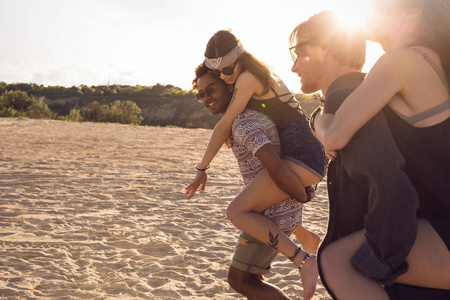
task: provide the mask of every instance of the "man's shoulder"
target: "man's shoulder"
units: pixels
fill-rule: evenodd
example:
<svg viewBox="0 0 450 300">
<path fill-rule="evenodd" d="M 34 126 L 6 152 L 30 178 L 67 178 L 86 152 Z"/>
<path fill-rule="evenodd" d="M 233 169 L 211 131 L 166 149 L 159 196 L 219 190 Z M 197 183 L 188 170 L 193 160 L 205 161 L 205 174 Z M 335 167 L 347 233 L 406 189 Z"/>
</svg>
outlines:
<svg viewBox="0 0 450 300">
<path fill-rule="evenodd" d="M 334 114 L 344 101 L 363 81 L 365 77 L 366 73 L 356 72 L 352 72 L 343 75 L 336 79 L 329 87 L 325 98 L 324 109 L 326 113 L 332 113 Z"/>
<path fill-rule="evenodd" d="M 233 123 L 232 130 L 232 134 L 234 139 L 237 143 L 245 145 L 246 143 L 255 142 L 267 142 L 265 141 L 275 142 L 279 140 L 277 128 L 274 122 L 266 115 L 260 112 L 255 111 L 250 109 L 245 109 L 244 112 L 237 116 Z"/>
<path fill-rule="evenodd" d="M 243 112 L 236 117 L 233 123 L 233 127 L 235 127 L 244 124 L 242 123 L 247 123 L 264 124 L 273 123 L 271 119 L 266 115 L 260 112 L 250 109 L 246 108 Z"/>
</svg>

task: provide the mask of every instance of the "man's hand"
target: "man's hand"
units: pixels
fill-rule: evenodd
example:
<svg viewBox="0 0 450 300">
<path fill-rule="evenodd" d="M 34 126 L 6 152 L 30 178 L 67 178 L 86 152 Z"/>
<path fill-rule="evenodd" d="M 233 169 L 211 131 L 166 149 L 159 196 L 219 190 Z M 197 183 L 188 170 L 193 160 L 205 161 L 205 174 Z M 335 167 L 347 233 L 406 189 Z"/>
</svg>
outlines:
<svg viewBox="0 0 450 300">
<path fill-rule="evenodd" d="M 334 160 L 338 157 L 338 153 L 335 151 L 327 151 L 325 148 L 325 156 L 332 161 L 336 161 Z"/>
<path fill-rule="evenodd" d="M 306 188 L 305 186 L 305 191 L 310 194 L 310 200 L 314 199 L 315 197 L 315 189 L 311 186 L 307 186 Z"/>
<path fill-rule="evenodd" d="M 186 189 L 185 195 L 187 195 L 187 199 L 189 199 L 193 197 L 199 186 L 200 186 L 202 191 L 204 191 L 206 186 L 207 176 L 206 172 L 204 171 L 197 171 L 197 172 L 196 176 L 194 180 Z"/>
</svg>

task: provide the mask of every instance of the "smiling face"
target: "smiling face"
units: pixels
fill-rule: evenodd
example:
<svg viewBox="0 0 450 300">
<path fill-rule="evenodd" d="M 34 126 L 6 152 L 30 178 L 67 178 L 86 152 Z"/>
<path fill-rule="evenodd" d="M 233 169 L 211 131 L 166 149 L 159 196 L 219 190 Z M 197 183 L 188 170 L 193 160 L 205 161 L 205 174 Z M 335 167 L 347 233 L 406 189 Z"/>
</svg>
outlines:
<svg viewBox="0 0 450 300">
<path fill-rule="evenodd" d="M 198 78 L 197 85 L 198 93 L 204 93 L 204 97 L 202 101 L 203 105 L 210 110 L 212 114 L 216 115 L 225 113 L 231 100 L 232 94 L 229 90 L 225 83 L 218 78 L 208 73 Z"/>
<path fill-rule="evenodd" d="M 307 94 L 315 92 L 320 90 L 320 81 L 322 74 L 322 66 L 321 59 L 323 50 L 320 47 L 309 44 L 306 42 L 299 42 L 300 45 L 293 48 L 292 50 L 293 54 L 293 58 L 295 59 L 294 64 L 291 70 L 298 75 L 301 79 L 301 88 L 302 92 Z"/>
</svg>

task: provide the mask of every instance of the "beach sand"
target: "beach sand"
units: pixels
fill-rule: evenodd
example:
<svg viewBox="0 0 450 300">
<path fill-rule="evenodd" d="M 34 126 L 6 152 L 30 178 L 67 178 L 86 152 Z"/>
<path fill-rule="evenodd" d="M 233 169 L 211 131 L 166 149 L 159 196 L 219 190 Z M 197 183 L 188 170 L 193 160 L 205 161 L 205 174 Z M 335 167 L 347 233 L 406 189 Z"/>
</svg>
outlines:
<svg viewBox="0 0 450 300">
<path fill-rule="evenodd" d="M 237 239 L 238 231 L 228 220 L 225 213 L 227 205 L 241 189 L 243 184 L 235 159 L 230 150 L 223 147 L 212 164 L 206 191 L 198 194 L 190 201 L 185 198 L 184 189 L 195 175 L 195 168 L 206 146 L 212 130 L 196 129 L 168 128 L 39 120 L 0 118 L 0 298 L 5 299 L 245 299 L 229 287 L 226 280 L 227 271 Z M 299 273 L 290 261 L 279 254 L 266 280 L 279 287 L 292 299 L 300 299 L 302 292 Z M 323 237 L 326 231 L 328 208 L 325 182 L 321 182 L 315 199 L 304 207 L 304 226 Z M 315 299 L 330 299 L 319 280 Z"/>
</svg>

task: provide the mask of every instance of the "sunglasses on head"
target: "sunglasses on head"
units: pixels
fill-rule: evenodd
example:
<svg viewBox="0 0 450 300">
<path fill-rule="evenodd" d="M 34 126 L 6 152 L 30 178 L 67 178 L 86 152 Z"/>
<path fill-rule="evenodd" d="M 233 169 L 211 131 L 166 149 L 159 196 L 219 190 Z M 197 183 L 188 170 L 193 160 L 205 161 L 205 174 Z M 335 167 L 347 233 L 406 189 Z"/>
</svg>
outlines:
<svg viewBox="0 0 450 300">
<path fill-rule="evenodd" d="M 196 98 L 199 102 L 203 102 L 203 99 L 208 95 L 210 96 L 214 94 L 216 90 L 216 87 L 214 86 L 207 86 L 204 91 L 200 91 L 196 94 Z"/>
</svg>

